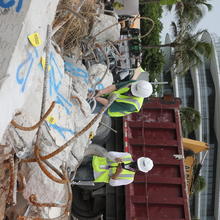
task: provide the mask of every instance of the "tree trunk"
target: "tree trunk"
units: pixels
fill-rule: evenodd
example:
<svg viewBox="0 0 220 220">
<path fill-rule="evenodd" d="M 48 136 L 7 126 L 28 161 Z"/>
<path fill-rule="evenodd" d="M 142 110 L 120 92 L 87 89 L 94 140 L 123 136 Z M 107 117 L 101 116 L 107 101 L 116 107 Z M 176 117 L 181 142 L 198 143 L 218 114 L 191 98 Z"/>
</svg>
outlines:
<svg viewBox="0 0 220 220">
<path fill-rule="evenodd" d="M 147 49 L 156 48 L 169 47 L 175 47 L 174 44 L 171 43 L 169 44 L 156 45 L 142 46 L 142 49 Z"/>
<path fill-rule="evenodd" d="M 139 5 L 142 5 L 152 3 L 160 3 L 160 0 L 141 0 L 143 1 L 139 1 Z"/>
<path fill-rule="evenodd" d="M 177 4 L 175 3 L 179 2 L 179 0 L 143 0 L 138 2 L 140 3 L 138 4 L 142 5 L 152 3 L 159 3 L 161 5 L 168 5 Z"/>
</svg>

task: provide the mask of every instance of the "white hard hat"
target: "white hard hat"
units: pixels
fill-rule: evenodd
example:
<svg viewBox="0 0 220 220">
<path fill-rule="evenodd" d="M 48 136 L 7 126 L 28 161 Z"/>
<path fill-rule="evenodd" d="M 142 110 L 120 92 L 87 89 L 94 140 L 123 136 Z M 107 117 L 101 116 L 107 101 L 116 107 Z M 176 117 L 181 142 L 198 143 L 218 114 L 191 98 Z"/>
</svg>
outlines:
<svg viewBox="0 0 220 220">
<path fill-rule="evenodd" d="M 153 162 L 150 158 L 146 157 L 139 157 L 137 161 L 138 169 L 143 172 L 147 172 L 151 170 L 153 167 Z"/>
<path fill-rule="evenodd" d="M 141 97 L 145 98 L 150 96 L 152 94 L 153 90 L 151 83 L 148 82 L 144 80 L 140 80 L 131 84 L 131 92 L 134 96 Z"/>
</svg>

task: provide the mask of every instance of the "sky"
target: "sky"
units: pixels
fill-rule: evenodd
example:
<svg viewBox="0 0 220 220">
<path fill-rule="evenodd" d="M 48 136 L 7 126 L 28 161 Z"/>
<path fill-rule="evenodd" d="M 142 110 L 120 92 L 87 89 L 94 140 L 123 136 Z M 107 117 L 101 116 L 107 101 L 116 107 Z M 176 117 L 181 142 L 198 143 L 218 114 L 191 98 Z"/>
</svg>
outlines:
<svg viewBox="0 0 220 220">
<path fill-rule="evenodd" d="M 212 4 L 213 8 L 209 13 L 208 10 L 205 10 L 205 15 L 198 25 L 198 29 L 206 29 L 211 33 L 216 33 L 220 38 L 220 27 L 219 23 L 220 19 L 220 0 L 210 0 L 209 3 Z M 170 33 L 171 32 L 170 28 L 170 24 L 174 19 L 172 15 L 170 15 L 170 12 L 164 12 L 162 20 L 162 22 L 164 26 L 161 37 L 162 41 L 164 40 L 166 33 Z"/>
</svg>

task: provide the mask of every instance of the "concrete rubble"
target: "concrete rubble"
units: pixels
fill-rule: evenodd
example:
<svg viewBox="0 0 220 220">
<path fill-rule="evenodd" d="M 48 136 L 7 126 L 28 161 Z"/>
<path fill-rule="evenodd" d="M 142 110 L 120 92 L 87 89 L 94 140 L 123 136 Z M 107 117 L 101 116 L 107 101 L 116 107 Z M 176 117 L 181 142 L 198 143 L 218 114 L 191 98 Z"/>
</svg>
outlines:
<svg viewBox="0 0 220 220">
<path fill-rule="evenodd" d="M 120 26 L 118 23 L 117 17 L 112 16 L 103 14 L 102 13 L 99 17 L 95 22 L 92 31 L 91 29 L 91 34 L 92 36 L 96 36 L 96 40 L 99 42 L 104 42 L 107 40 L 114 41 L 119 40 L 120 36 Z M 107 29 L 107 30 L 103 32 L 101 31 L 105 29 Z"/>
<path fill-rule="evenodd" d="M 23 1 L 19 12 L 16 11 L 16 5 L 10 8 L 5 9 L 0 7 L 0 49 L 1 53 L 0 60 L 1 67 L 0 74 L 0 106 L 5 106 L 1 108 L 0 121 L 1 121 L 0 130 L 0 145 L 7 145 L 7 150 L 0 152 L 5 154 L 13 151 L 20 160 L 34 157 L 34 148 L 38 129 L 27 131 L 20 130 L 16 126 L 10 125 L 12 120 L 24 127 L 29 127 L 37 123 L 40 117 L 44 79 L 44 70 L 41 64 L 41 59 L 46 56 L 45 51 L 45 47 L 47 39 L 47 25 L 53 23 L 59 0 L 33 0 L 31 1 Z M 99 82 L 106 70 L 107 66 L 102 63 L 96 63 L 87 68 L 82 62 L 79 55 L 75 56 L 61 56 L 53 46 L 51 46 L 48 63 L 49 63 L 49 70 L 46 94 L 45 111 L 48 110 L 52 102 L 56 103 L 52 111 L 41 126 L 42 128 L 42 134 L 40 138 L 41 155 L 47 155 L 63 145 L 88 124 L 94 116 L 86 99 L 89 90 L 97 83 L 96 89 L 101 89 L 112 84 L 113 80 L 110 70 L 100 84 Z M 25 177 L 26 181 L 26 186 L 21 194 L 26 201 L 26 207 L 31 204 L 29 199 L 32 194 L 36 195 L 38 202 L 43 203 L 65 203 L 66 193 L 65 184 L 60 184 L 55 182 L 50 179 L 43 173 L 38 164 L 34 163 L 21 163 L 20 170 Z M 59 170 L 64 161 L 69 171 L 74 171 L 84 155 L 84 152 L 90 142 L 91 133 L 95 134 L 101 118 L 84 133 L 76 139 L 64 150 L 47 161 Z M 91 36 L 96 34 L 105 28 L 117 22 L 114 17 L 101 14 L 94 23 Z M 108 40 L 118 40 L 120 36 L 120 27 L 116 24 L 113 28 L 97 36 L 96 41 L 101 42 Z M 48 209 L 41 209 L 40 216 L 48 218 L 54 218 L 62 214 L 62 209 L 58 208 L 52 208 Z M 28 36 L 37 32 L 42 40 L 42 44 L 37 47 L 32 46 L 28 40 Z M 0 220 L 4 218 L 4 205 L 0 213 Z M 23 215 L 25 208 L 23 208 L 19 215 Z M 10 219 L 18 219 L 15 217 L 10 217 Z M 0 195 L 0 201 L 4 198 Z M 4 161 L 0 160 L 1 165 Z M 38 7 L 42 5 L 45 7 Z"/>
</svg>

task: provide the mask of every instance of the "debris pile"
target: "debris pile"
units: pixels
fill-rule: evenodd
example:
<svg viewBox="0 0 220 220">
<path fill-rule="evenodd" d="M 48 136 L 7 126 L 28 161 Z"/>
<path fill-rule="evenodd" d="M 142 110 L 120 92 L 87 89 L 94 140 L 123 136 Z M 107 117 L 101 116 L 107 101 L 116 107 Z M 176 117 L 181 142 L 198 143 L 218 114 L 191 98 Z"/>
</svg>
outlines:
<svg viewBox="0 0 220 220">
<path fill-rule="evenodd" d="M 98 5 L 95 4 L 95 0 L 76 1 L 72 0 L 61 0 L 58 5 L 55 19 L 53 23 L 54 38 L 57 43 L 66 53 L 70 53 L 76 46 L 79 46 L 84 37 L 88 35 L 94 22 L 94 18 L 98 9 Z"/>
<path fill-rule="evenodd" d="M 57 1 L 47 0 L 51 3 L 43 15 L 52 10 L 51 14 L 55 15 L 53 22 L 44 23 L 35 27 L 24 28 L 20 37 L 24 40 L 17 45 L 13 52 L 17 57 L 15 61 L 13 55 L 8 72 L 10 77 L 3 82 L 10 86 L 9 80 L 16 81 L 17 85 L 9 87 L 14 89 L 15 103 L 17 99 L 23 100 L 18 104 L 12 105 L 7 117 L 8 125 L 7 129 L 2 127 L 2 138 L 0 135 L 0 220 L 5 219 L 64 219 L 70 215 L 72 198 L 70 174 L 74 172 L 84 156 L 85 151 L 91 142 L 91 138 L 96 132 L 103 113 L 114 100 L 116 96 L 111 96 L 109 104 L 97 114 L 93 114 L 87 98 L 88 92 L 94 95 L 95 91 L 106 87 L 112 84 L 114 80 L 112 71 L 116 68 L 122 56 L 118 46 L 113 43 L 120 41 L 120 31 L 121 27 L 117 17 L 114 13 L 106 15 L 102 1 L 90 0 L 63 0 Z M 31 10 L 39 1 L 35 0 L 30 3 L 24 3 L 25 10 Z M 0 95 L 8 93 L 4 85 L 0 89 Z M 5 15 L 0 14 L 0 18 Z M 16 71 L 16 80 L 14 75 Z"/>
</svg>

